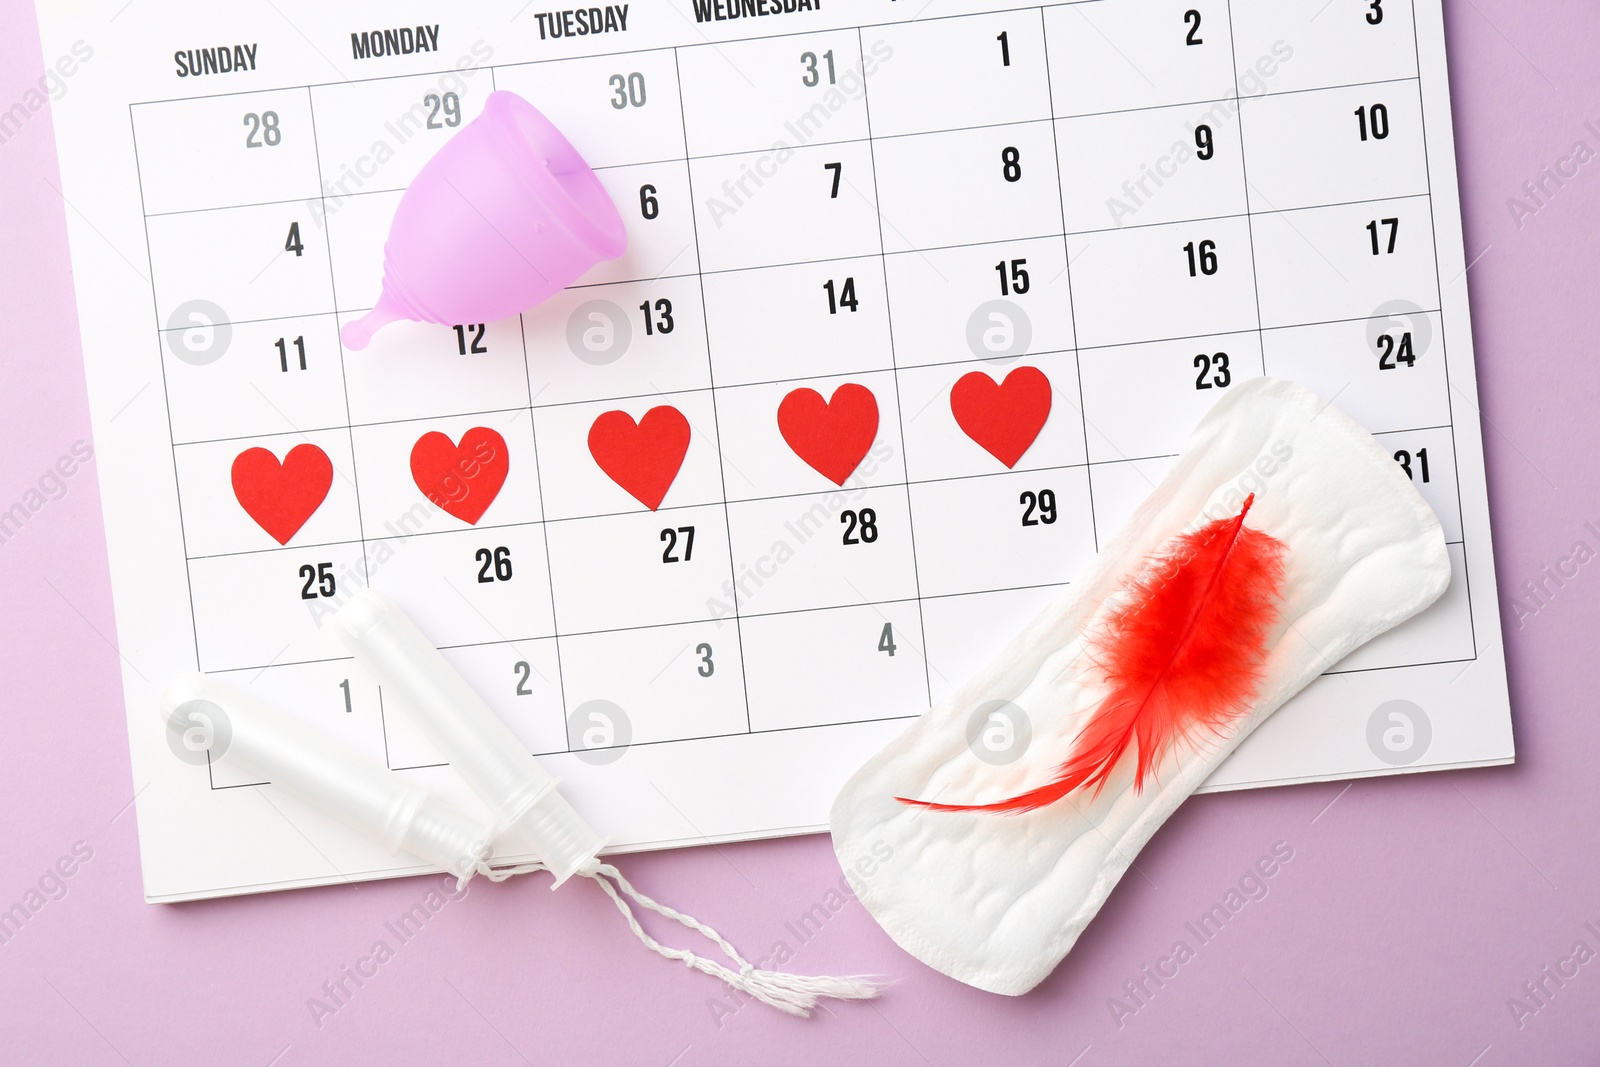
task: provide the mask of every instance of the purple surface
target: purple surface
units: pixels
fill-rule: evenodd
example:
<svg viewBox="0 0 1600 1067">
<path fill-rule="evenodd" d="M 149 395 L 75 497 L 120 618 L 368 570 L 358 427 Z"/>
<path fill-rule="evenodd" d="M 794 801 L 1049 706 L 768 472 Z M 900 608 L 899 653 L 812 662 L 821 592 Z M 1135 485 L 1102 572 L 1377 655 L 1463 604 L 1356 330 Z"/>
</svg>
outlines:
<svg viewBox="0 0 1600 1067">
<path fill-rule="evenodd" d="M 178 906 L 142 904 L 127 746 L 94 464 L 79 472 L 0 549 L 4 733 L 0 745 L 0 911 L 21 900 L 74 845 L 93 854 L 0 951 L 0 1062 L 96 1064 L 549 1063 L 1051 1063 L 1498 1064 L 1588 1062 L 1600 1047 L 1600 962 L 1566 963 L 1578 941 L 1600 954 L 1600 854 L 1593 835 L 1600 806 L 1597 628 L 1600 570 L 1585 568 L 1532 616 L 1515 618 L 1509 597 L 1600 523 L 1592 418 L 1600 376 L 1592 346 L 1600 327 L 1600 162 L 1590 163 L 1519 227 L 1507 201 L 1581 140 L 1600 150 L 1600 6 L 1448 0 L 1446 8 L 1466 229 L 1476 338 L 1518 754 L 1516 767 L 1209 796 L 1189 802 L 1150 845 L 1073 953 L 1039 990 L 1015 1001 L 971 990 L 924 968 L 899 951 L 852 900 L 803 942 L 788 926 L 823 900 L 841 877 L 825 837 L 633 857 L 626 865 L 639 886 L 715 924 L 755 958 L 786 941 L 799 972 L 885 972 L 898 982 L 879 1003 L 840 1005 L 806 1023 L 753 1004 L 730 1014 L 719 984 L 644 952 L 595 888 L 579 884 L 554 894 L 534 882 L 471 889 L 402 946 L 384 926 L 424 897 L 428 879 Z M 89 430 L 52 127 L 42 111 L 0 147 L 0 194 L 6 210 L 0 281 L 5 373 L 0 398 L 0 511 L 22 497 Z M 44 70 L 30 0 L 0 0 L 0 111 L 21 98 Z M 1186 928 L 1280 840 L 1294 856 L 1213 940 L 1201 946 Z M 397 951 L 319 1027 L 307 1003 L 383 938 Z M 1182 938 L 1198 949 L 1136 1012 L 1114 1019 L 1110 1002 Z M 1542 1006 L 1527 998 L 1526 981 L 1543 982 Z M 1514 1019 L 1510 997 L 1539 1009 Z"/>
</svg>

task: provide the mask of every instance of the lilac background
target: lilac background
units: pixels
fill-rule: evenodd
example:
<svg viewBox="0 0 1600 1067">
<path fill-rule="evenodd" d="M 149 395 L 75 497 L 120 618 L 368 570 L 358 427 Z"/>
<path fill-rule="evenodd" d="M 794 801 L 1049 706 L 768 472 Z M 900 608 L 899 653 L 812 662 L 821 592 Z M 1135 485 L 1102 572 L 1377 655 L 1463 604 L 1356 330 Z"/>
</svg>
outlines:
<svg viewBox="0 0 1600 1067">
<path fill-rule="evenodd" d="M 1446 0 L 1468 259 L 1484 419 L 1518 753 L 1515 767 L 1195 798 L 1157 836 L 1066 962 L 1032 995 L 1014 1000 L 973 991 L 926 969 L 899 951 L 852 900 L 803 945 L 788 928 L 841 878 L 825 837 L 638 856 L 626 865 L 640 886 L 714 923 L 755 958 L 785 940 L 800 972 L 883 972 L 899 981 L 879 1003 L 840 1005 L 806 1023 L 752 1004 L 732 1015 L 711 1010 L 723 987 L 645 953 L 592 886 L 552 894 L 533 882 L 475 889 L 444 909 L 334 1015 L 315 1025 L 306 1001 L 369 948 L 433 883 L 421 879 L 162 908 L 143 904 L 109 584 L 93 464 L 0 549 L 0 638 L 5 728 L 0 735 L 0 908 L 9 907 L 80 840 L 94 855 L 14 939 L 0 947 L 0 1062 L 85 1064 L 562 1063 L 1072 1063 L 1477 1064 L 1576 1063 L 1600 1050 L 1600 960 L 1587 965 L 1519 1028 L 1506 1001 L 1583 941 L 1600 951 L 1600 860 L 1596 633 L 1600 631 L 1600 569 L 1586 568 L 1518 628 L 1509 596 L 1600 523 L 1600 476 L 1593 458 L 1600 264 L 1600 162 L 1591 163 L 1533 216 L 1514 222 L 1506 201 L 1581 139 L 1600 150 L 1600 83 L 1600 6 L 1576 3 Z M 52 125 L 43 111 L 0 148 L 4 388 L 0 388 L 0 511 L 19 498 L 89 429 Z M 1269 887 L 1119 1028 L 1107 1002 L 1180 939 L 1198 944 L 1183 924 L 1204 912 L 1279 840 L 1294 850 Z M 0 111 L 43 72 L 32 0 L 0 0 Z"/>
</svg>

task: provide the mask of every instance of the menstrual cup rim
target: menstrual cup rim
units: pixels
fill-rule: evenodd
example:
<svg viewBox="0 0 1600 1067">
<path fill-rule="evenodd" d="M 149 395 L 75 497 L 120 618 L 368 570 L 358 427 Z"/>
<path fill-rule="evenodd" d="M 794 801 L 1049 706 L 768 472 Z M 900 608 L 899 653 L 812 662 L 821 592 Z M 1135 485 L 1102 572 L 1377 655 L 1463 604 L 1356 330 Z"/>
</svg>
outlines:
<svg viewBox="0 0 1600 1067">
<path fill-rule="evenodd" d="M 494 128 L 520 159 L 522 166 L 513 169 L 541 200 L 555 196 L 570 209 L 552 212 L 552 216 L 574 231 L 579 240 L 601 259 L 614 258 L 626 249 L 625 229 L 612 201 L 587 162 L 559 129 L 531 103 L 517 94 L 506 90 L 496 90 L 486 98 L 485 113 L 494 124 Z M 541 153 L 551 154 L 565 153 L 580 161 L 583 169 L 574 176 L 597 193 L 596 202 L 609 210 L 603 218 L 595 219 L 542 162 Z M 548 140 L 545 144 L 534 144 L 523 132 L 530 129 Z"/>
</svg>

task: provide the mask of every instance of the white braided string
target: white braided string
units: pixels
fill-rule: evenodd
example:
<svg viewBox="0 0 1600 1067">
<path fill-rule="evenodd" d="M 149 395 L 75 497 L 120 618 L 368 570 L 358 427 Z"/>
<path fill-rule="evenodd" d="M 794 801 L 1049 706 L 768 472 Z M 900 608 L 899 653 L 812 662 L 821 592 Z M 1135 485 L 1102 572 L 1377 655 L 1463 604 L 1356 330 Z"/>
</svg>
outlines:
<svg viewBox="0 0 1600 1067">
<path fill-rule="evenodd" d="M 757 969 L 714 929 L 638 891 L 615 866 L 597 861 L 577 873 L 597 883 L 611 899 L 637 938 L 654 953 L 716 978 L 766 1004 L 793 1015 L 808 1017 L 820 998 L 872 999 L 882 990 L 877 981 L 863 977 L 807 976 Z M 628 900 L 700 934 L 717 945 L 738 970 L 688 951 L 666 946 L 644 929 Z M 519 875 L 547 870 L 543 863 L 533 862 L 497 869 L 490 866 L 485 855 L 479 855 L 474 866 L 458 876 L 458 892 L 477 874 L 497 883 Z"/>
</svg>

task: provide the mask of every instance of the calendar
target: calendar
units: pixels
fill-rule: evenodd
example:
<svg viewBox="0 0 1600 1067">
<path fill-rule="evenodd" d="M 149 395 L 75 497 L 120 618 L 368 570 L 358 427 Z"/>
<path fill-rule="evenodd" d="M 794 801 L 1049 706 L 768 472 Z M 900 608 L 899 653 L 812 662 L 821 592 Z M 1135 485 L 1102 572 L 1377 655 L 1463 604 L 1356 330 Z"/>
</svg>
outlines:
<svg viewBox="0 0 1600 1067">
<path fill-rule="evenodd" d="M 482 813 L 445 763 L 335 640 L 329 620 L 351 590 L 371 586 L 395 599 L 553 773 L 577 808 L 622 851 L 815 832 L 847 775 L 982 664 L 1078 574 L 1166 471 L 1196 420 L 1233 386 L 1261 374 L 1301 381 L 1374 432 L 1441 518 L 1454 570 L 1449 592 L 1429 610 L 1338 664 L 1250 737 L 1205 786 L 1220 789 L 1510 762 L 1513 750 L 1494 581 L 1439 0 L 966 0 L 648 0 L 566 9 L 505 2 L 461 6 L 120 2 L 38 6 L 58 139 L 114 591 L 147 899 L 169 901 L 418 873 L 422 869 L 256 781 L 232 778 L 171 739 L 158 696 L 180 671 L 209 672 L 322 729 L 403 777 Z M 387 228 L 409 179 L 498 90 L 515 91 L 546 114 L 592 165 L 626 223 L 628 251 L 519 317 L 484 323 L 389 325 L 361 352 L 342 349 L 338 331 L 377 300 Z"/>
</svg>

